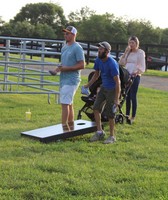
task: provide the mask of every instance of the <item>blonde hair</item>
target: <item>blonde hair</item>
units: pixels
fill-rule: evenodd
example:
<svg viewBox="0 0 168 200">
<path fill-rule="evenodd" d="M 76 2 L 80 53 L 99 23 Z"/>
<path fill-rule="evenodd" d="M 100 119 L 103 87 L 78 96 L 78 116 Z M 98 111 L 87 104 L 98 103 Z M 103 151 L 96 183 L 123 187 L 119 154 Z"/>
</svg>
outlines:
<svg viewBox="0 0 168 200">
<path fill-rule="evenodd" d="M 131 40 L 135 41 L 136 45 L 137 43 L 137 48 L 139 48 L 139 39 L 135 36 L 131 36 L 128 40 L 128 44 Z"/>
</svg>

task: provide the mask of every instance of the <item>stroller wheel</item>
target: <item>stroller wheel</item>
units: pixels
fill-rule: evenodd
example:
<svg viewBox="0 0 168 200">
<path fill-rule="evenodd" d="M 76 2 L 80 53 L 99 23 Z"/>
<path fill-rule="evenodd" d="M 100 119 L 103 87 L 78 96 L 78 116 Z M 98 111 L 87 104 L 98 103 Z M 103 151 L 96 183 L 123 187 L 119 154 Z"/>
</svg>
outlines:
<svg viewBox="0 0 168 200">
<path fill-rule="evenodd" d="M 122 114 L 117 114 L 115 118 L 115 123 L 117 124 L 118 123 L 123 124 L 124 122 L 124 118 Z"/>
</svg>

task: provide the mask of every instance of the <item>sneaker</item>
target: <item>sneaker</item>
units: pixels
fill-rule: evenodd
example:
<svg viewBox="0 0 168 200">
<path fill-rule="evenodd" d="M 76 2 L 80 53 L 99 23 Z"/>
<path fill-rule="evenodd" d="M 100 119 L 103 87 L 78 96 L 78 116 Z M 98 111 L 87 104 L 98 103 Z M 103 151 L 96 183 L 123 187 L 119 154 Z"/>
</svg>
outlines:
<svg viewBox="0 0 168 200">
<path fill-rule="evenodd" d="M 93 142 L 104 139 L 105 133 L 104 132 L 100 133 L 96 132 L 95 135 L 94 134 L 90 140 L 90 142 Z"/>
<path fill-rule="evenodd" d="M 57 74 L 55 71 L 51 70 L 49 70 L 49 73 L 54 76 Z"/>
<path fill-rule="evenodd" d="M 127 118 L 126 120 L 127 124 L 131 125 L 132 123 L 131 119 Z"/>
<path fill-rule="evenodd" d="M 128 119 L 126 120 L 127 124 L 132 125 L 134 123 L 134 119 Z"/>
<path fill-rule="evenodd" d="M 109 136 L 104 142 L 104 144 L 108 144 L 113 143 L 117 140 L 113 137 L 115 136 Z"/>
</svg>

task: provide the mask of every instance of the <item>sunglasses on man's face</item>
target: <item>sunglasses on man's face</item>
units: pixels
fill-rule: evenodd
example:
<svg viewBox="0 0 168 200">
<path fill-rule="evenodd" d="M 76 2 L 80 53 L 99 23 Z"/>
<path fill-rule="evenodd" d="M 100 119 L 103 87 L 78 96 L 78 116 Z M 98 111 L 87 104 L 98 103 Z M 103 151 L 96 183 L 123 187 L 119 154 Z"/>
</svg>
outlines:
<svg viewBox="0 0 168 200">
<path fill-rule="evenodd" d="M 64 35 L 67 36 L 71 34 L 72 33 L 64 32 Z"/>
</svg>

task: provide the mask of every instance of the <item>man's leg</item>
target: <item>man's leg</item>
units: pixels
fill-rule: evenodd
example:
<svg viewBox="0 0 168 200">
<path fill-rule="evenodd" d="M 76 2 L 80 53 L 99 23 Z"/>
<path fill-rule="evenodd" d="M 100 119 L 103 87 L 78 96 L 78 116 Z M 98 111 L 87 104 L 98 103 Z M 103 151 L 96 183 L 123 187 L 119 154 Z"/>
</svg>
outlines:
<svg viewBox="0 0 168 200">
<path fill-rule="evenodd" d="M 68 123 L 69 111 L 69 105 L 67 104 L 61 104 L 62 108 L 62 124 L 67 124 Z"/>
<path fill-rule="evenodd" d="M 70 130 L 74 130 L 74 111 L 73 104 L 69 105 L 69 110 L 68 123 Z"/>
<path fill-rule="evenodd" d="M 102 108 L 104 99 L 104 95 L 102 91 L 102 87 L 97 95 L 96 100 L 94 103 L 93 108 L 95 120 L 97 128 L 97 132 L 91 137 L 90 141 L 92 142 L 96 141 L 101 140 L 104 138 L 105 134 L 102 128 L 101 117 L 101 111 L 100 111 Z"/>
<path fill-rule="evenodd" d="M 108 135 L 110 135 L 104 142 L 104 144 L 108 144 L 113 143 L 116 141 L 114 127 L 115 129 L 115 115 L 112 110 L 112 109 L 114 102 L 115 94 L 115 90 L 107 90 L 106 95 L 106 106 L 105 106 L 107 117 L 108 115 L 109 126 L 109 130 L 110 134 Z"/>
<path fill-rule="evenodd" d="M 95 134 L 90 138 L 90 142 L 94 142 L 100 140 L 102 140 L 104 138 L 105 134 L 102 128 L 101 119 L 101 114 L 99 110 L 94 109 L 94 115 L 97 128 L 97 130 Z"/>
<path fill-rule="evenodd" d="M 66 124 L 73 122 L 74 122 L 74 113 L 73 102 L 74 96 L 78 87 L 78 86 L 79 85 L 75 86 L 64 85 L 60 90 L 60 100 L 62 108 L 62 124 Z"/>
<path fill-rule="evenodd" d="M 69 105 L 69 112 L 68 119 L 68 123 L 74 122 L 74 111 L 73 104 Z"/>
<path fill-rule="evenodd" d="M 110 132 L 110 136 L 114 136 L 113 137 L 115 136 L 114 130 L 115 124 L 115 120 L 111 118 L 109 118 L 109 124 Z"/>
<path fill-rule="evenodd" d="M 104 131 L 102 129 L 101 118 L 101 114 L 98 110 L 94 110 L 94 115 L 97 128 L 97 131 Z"/>
<path fill-rule="evenodd" d="M 116 140 L 114 128 L 115 128 L 115 120 L 111 118 L 109 118 L 109 125 L 110 131 L 110 135 L 104 142 L 104 144 L 110 144 L 115 142 Z"/>
</svg>

